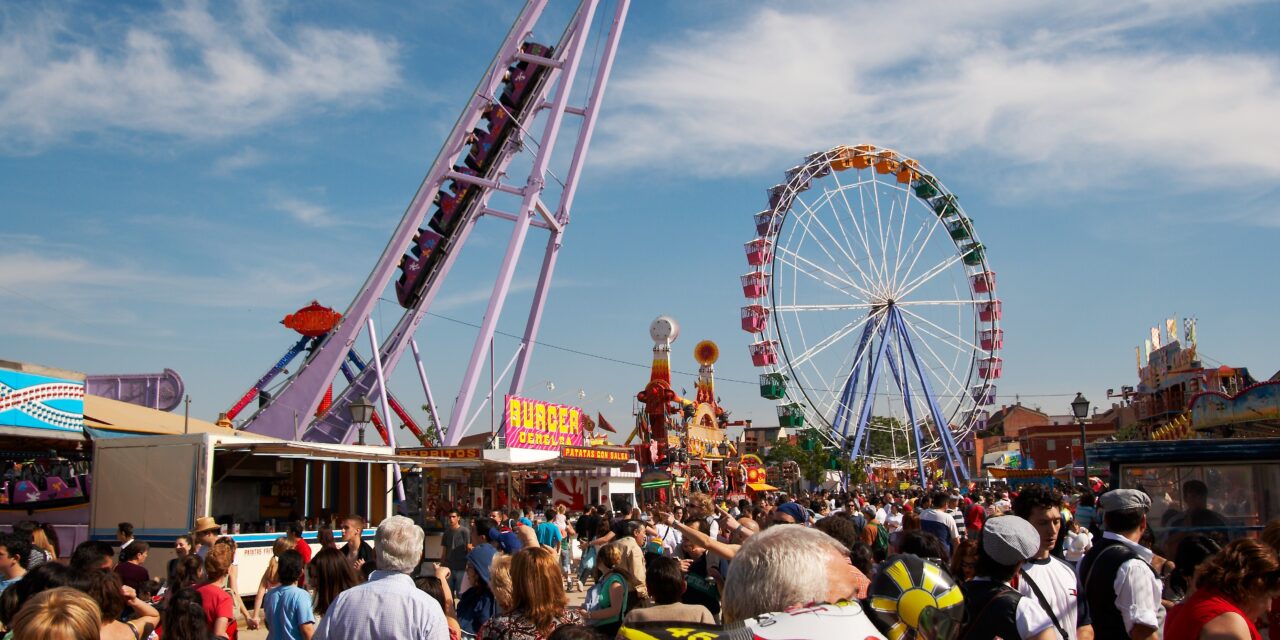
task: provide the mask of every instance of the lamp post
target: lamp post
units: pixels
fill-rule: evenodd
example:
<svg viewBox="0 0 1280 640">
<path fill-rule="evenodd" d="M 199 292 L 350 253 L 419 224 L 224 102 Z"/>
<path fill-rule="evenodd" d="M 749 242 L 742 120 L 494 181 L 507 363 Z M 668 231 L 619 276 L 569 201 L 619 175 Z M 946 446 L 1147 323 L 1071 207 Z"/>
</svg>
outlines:
<svg viewBox="0 0 1280 640">
<path fill-rule="evenodd" d="M 1090 403 L 1079 391 L 1071 403 L 1072 411 L 1080 429 L 1080 436 L 1083 474 L 1085 487 L 1089 486 L 1089 474 L 1088 460 L 1086 446 L 1086 430 L 1084 420 L 1088 415 Z"/>
<path fill-rule="evenodd" d="M 356 444 L 361 445 L 365 445 L 365 429 L 367 424 L 371 421 L 374 410 L 374 407 L 366 395 L 362 395 L 355 401 L 350 403 L 349 408 L 353 422 L 358 426 L 358 440 Z"/>
</svg>

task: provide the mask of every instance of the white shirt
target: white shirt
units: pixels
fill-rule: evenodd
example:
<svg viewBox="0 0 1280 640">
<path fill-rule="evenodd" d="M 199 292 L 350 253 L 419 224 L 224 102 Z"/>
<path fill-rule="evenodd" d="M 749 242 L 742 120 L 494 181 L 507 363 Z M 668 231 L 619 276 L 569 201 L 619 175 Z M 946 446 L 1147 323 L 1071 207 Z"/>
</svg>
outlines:
<svg viewBox="0 0 1280 640">
<path fill-rule="evenodd" d="M 663 546 L 666 551 L 666 555 L 673 557 L 679 557 L 678 554 L 682 539 L 682 535 L 680 531 L 674 527 L 659 523 L 654 528 L 662 542 Z"/>
<path fill-rule="evenodd" d="M 433 598 L 415 587 L 413 580 L 405 573 L 377 570 L 372 573 L 367 583 L 349 589 L 338 596 L 318 624 L 314 638 L 318 640 L 329 638 L 336 640 L 391 640 L 395 639 L 428 640 L 449 640 L 448 624 L 440 604 Z"/>
<path fill-rule="evenodd" d="M 955 519 L 946 512 L 936 509 L 927 509 L 921 515 L 921 519 L 943 524 L 948 528 L 951 539 L 946 543 L 949 545 L 954 541 L 959 539 L 959 534 Z"/>
<path fill-rule="evenodd" d="M 886 507 L 882 507 L 877 509 L 876 514 L 876 521 L 880 523 L 887 523 L 889 514 Z"/>
<path fill-rule="evenodd" d="M 1127 546 L 1139 555 L 1139 559 L 1133 559 L 1121 564 L 1112 587 L 1117 595 L 1116 605 L 1124 621 L 1126 631 L 1132 632 L 1132 628 L 1137 624 L 1157 629 L 1159 637 L 1163 637 L 1163 626 L 1166 612 L 1161 604 L 1162 585 L 1149 564 L 1154 556 L 1152 551 L 1118 534 L 1108 531 L 1103 534 L 1104 539 L 1116 540 Z"/>
<path fill-rule="evenodd" d="M 1064 553 L 1067 560 L 1078 563 L 1084 556 L 1092 546 L 1092 534 L 1086 529 L 1081 528 L 1077 533 L 1068 532 L 1066 546 Z"/>
<path fill-rule="evenodd" d="M 902 528 L 903 516 L 900 512 L 889 515 L 885 523 L 887 531 L 892 532 L 898 531 Z"/>
<path fill-rule="evenodd" d="M 1082 624 L 1079 617 L 1080 599 L 1080 584 L 1074 566 L 1056 557 L 1051 556 L 1043 560 L 1030 559 L 1025 562 L 1020 570 L 1027 575 L 1019 575 L 1017 590 L 1024 595 L 1024 601 L 1029 600 L 1038 604 L 1039 600 L 1026 578 L 1034 582 L 1044 596 L 1061 626 L 1068 635 L 1068 640 L 1075 640 L 1077 627 Z"/>
<path fill-rule="evenodd" d="M 1035 598 L 1024 597 L 1019 599 L 1015 614 L 1016 624 L 1021 639 L 1025 640 L 1034 636 L 1053 626 L 1053 622 Z M 973 581 L 992 581 L 987 577 L 974 577 Z"/>
</svg>

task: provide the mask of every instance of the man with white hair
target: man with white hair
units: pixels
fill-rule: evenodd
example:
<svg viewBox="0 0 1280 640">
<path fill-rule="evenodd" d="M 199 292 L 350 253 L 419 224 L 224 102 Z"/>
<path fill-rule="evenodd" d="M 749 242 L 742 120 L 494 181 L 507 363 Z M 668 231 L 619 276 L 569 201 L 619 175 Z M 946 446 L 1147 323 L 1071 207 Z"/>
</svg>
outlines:
<svg viewBox="0 0 1280 640">
<path fill-rule="evenodd" d="M 417 568 L 423 555 L 424 531 L 407 517 L 393 516 L 382 521 L 377 528 L 375 547 L 377 570 L 373 571 L 367 582 L 341 593 L 334 601 L 316 629 L 315 639 L 388 640 L 401 638 L 419 640 L 449 640 L 449 629 L 443 610 L 436 600 L 417 588 L 409 574 Z"/>
<path fill-rule="evenodd" d="M 723 593 L 723 614 L 726 622 L 740 621 L 767 613 L 780 612 L 790 607 L 819 603 L 833 603 L 843 600 L 853 600 L 859 575 L 850 562 L 848 550 L 839 542 L 819 530 L 798 526 L 776 525 L 746 539 L 730 564 Z"/>
</svg>

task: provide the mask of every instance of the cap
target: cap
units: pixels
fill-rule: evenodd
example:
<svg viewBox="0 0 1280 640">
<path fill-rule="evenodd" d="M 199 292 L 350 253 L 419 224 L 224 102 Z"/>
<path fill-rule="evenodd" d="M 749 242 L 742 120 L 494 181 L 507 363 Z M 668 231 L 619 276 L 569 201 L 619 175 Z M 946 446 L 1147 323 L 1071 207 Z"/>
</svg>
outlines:
<svg viewBox="0 0 1280 640">
<path fill-rule="evenodd" d="M 803 524 L 808 522 L 807 514 L 803 508 L 798 504 L 793 502 L 789 502 L 777 507 L 777 511 L 790 516 L 794 519 L 796 523 Z"/>
<path fill-rule="evenodd" d="M 987 555 L 1000 564 L 1010 566 L 1032 557 L 1040 550 L 1040 536 L 1036 529 L 1026 520 L 1017 516 L 1007 515 L 988 519 L 985 523 L 982 534 L 982 545 Z"/>
<path fill-rule="evenodd" d="M 1149 509 L 1151 505 L 1150 497 L 1144 492 L 1132 489 L 1116 489 L 1103 494 L 1099 500 L 1099 506 L 1105 512 L 1142 508 Z"/>
</svg>

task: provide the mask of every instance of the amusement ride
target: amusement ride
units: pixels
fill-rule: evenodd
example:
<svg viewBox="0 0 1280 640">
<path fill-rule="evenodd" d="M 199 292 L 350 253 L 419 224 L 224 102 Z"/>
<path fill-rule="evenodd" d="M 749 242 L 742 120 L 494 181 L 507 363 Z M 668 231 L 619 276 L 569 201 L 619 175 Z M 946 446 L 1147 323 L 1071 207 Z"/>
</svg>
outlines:
<svg viewBox="0 0 1280 640">
<path fill-rule="evenodd" d="M 863 144 L 816 152 L 786 172 L 784 181 L 768 190 L 768 208 L 754 215 L 756 237 L 744 245 L 751 271 L 740 278 L 748 304 L 741 309 L 741 327 L 755 336 L 749 350 L 754 365 L 761 368 L 760 395 L 780 402 L 777 411 L 782 426 L 809 429 L 852 459 L 864 459 L 869 465 L 900 469 L 914 465 L 922 485 L 941 474 L 962 487 L 968 480 L 960 445 L 968 433 L 983 429 L 1002 369 L 1001 305 L 985 247 L 955 194 L 916 160 L 886 148 Z"/>
<path fill-rule="evenodd" d="M 534 41 L 534 35 L 548 31 L 547 0 L 528 0 L 467 103 L 373 269 L 349 306 L 321 333 L 302 336 L 274 368 L 227 413 L 229 421 L 257 395 L 261 406 L 241 425 L 246 431 L 283 438 L 329 443 L 353 443 L 363 432 L 354 422 L 350 407 L 361 398 L 412 425 L 386 391 L 386 378 L 409 352 L 417 365 L 430 420 L 443 428 L 431 435 L 441 444 L 455 446 L 484 408 L 472 406 L 481 392 L 490 401 L 497 395 L 497 381 L 509 379 L 510 393 L 517 393 L 523 385 L 581 173 L 629 6 L 629 0 L 614 0 L 612 14 L 596 18 L 601 0 L 582 0 L 554 41 Z M 511 233 L 450 414 L 441 415 L 414 335 L 480 221 L 511 223 Z M 545 246 L 522 337 L 491 389 L 478 389 L 483 367 L 491 362 L 494 335 L 531 229 L 546 231 Z M 380 342 L 372 316 L 380 300 L 393 298 L 403 309 L 399 320 Z M 267 395 L 264 386 L 303 350 L 309 353 L 297 370 Z M 370 357 L 363 361 L 353 352 L 363 333 L 368 340 Z M 584 89 L 577 77 L 585 62 L 593 70 Z M 384 424 L 378 429 L 385 442 L 394 443 Z M 346 384 L 335 391 L 335 379 L 341 371 Z M 595 46 L 587 47 L 595 31 Z"/>
</svg>

